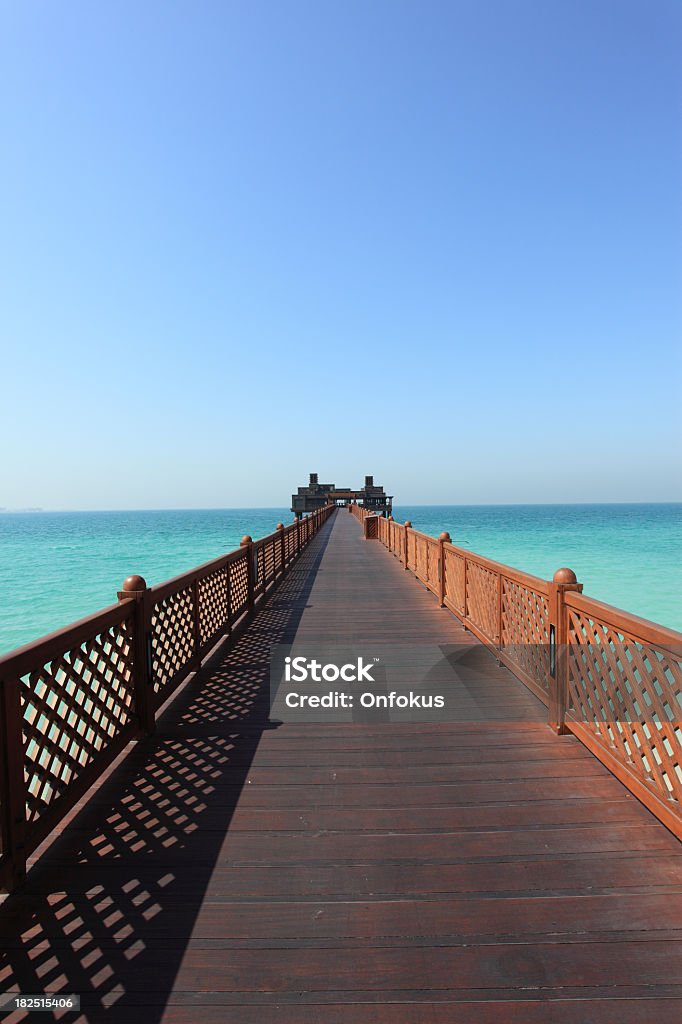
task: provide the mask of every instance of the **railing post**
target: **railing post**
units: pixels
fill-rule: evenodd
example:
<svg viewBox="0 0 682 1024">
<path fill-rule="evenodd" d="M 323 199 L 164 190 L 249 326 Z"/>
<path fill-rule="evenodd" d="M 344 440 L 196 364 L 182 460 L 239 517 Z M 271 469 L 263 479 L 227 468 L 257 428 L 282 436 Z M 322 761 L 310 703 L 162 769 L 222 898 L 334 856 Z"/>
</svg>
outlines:
<svg viewBox="0 0 682 1024">
<path fill-rule="evenodd" d="M 280 544 L 279 548 L 280 552 L 280 575 L 284 573 L 285 569 L 286 554 L 285 549 L 285 530 L 284 526 L 281 522 L 276 525 L 276 530 L 279 534 L 279 538 Z"/>
<path fill-rule="evenodd" d="M 301 548 L 301 517 L 297 513 L 296 518 L 296 555 L 300 554 Z"/>
<path fill-rule="evenodd" d="M 559 735 L 568 733 L 565 721 L 568 698 L 568 654 L 567 645 L 568 637 L 567 614 L 564 599 L 565 593 L 571 591 L 582 592 L 583 586 L 577 582 L 576 574 L 570 568 L 560 568 L 555 572 L 549 588 L 549 673 L 549 696 L 548 721 L 551 728 Z"/>
<path fill-rule="evenodd" d="M 251 535 L 245 535 L 240 542 L 240 547 L 246 548 L 247 572 L 247 611 L 252 611 L 254 607 L 255 601 L 254 590 L 255 592 L 255 578 L 253 562 L 253 543 Z"/>
<path fill-rule="evenodd" d="M 411 521 L 406 520 L 404 526 L 404 535 L 405 539 L 404 543 L 405 553 L 404 567 L 406 571 L 409 569 L 409 549 L 408 532 L 412 527 Z"/>
<path fill-rule="evenodd" d="M 131 574 L 123 583 L 118 595 L 119 601 L 131 600 L 135 602 L 133 616 L 133 630 L 131 638 L 133 665 L 133 685 L 135 700 L 135 706 L 141 731 L 149 735 L 155 731 L 155 715 L 151 682 L 151 651 L 149 590 L 143 577 Z"/>
<path fill-rule="evenodd" d="M 3 852 L 8 858 L 10 876 L 7 881 L 8 890 L 13 891 L 24 882 L 26 875 L 26 785 L 24 773 L 24 752 L 21 698 L 21 681 L 17 679 L 2 679 L 0 683 L 0 754 L 3 758 L 0 775 L 2 783 Z"/>
<path fill-rule="evenodd" d="M 450 532 L 444 531 L 439 536 L 439 556 L 438 567 L 439 589 L 439 599 L 441 608 L 445 606 L 446 581 L 445 576 L 445 558 L 444 545 L 451 542 Z"/>
</svg>

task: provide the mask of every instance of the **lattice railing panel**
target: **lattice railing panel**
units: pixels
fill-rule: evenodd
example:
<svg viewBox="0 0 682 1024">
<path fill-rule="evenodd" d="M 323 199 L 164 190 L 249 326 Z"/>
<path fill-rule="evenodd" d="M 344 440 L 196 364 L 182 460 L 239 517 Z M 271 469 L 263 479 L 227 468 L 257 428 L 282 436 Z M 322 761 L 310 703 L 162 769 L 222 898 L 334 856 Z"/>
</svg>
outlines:
<svg viewBox="0 0 682 1024">
<path fill-rule="evenodd" d="M 438 587 L 438 574 L 439 542 L 427 535 L 420 534 L 416 536 L 416 575 L 432 590 Z"/>
<path fill-rule="evenodd" d="M 230 578 L 230 613 L 232 618 L 239 616 L 246 607 L 248 600 L 248 572 L 247 557 L 245 553 L 244 556 L 229 564 Z"/>
<path fill-rule="evenodd" d="M 252 554 L 254 571 L 254 585 L 257 590 L 263 588 L 265 579 L 265 547 L 261 544 L 252 550 Z"/>
<path fill-rule="evenodd" d="M 199 595 L 199 618 L 201 643 L 204 644 L 217 635 L 224 627 L 228 620 L 229 614 L 229 572 L 227 566 L 223 566 L 215 572 L 203 578 L 198 581 Z"/>
<path fill-rule="evenodd" d="M 416 540 L 417 542 L 416 534 L 410 529 L 408 532 L 408 566 L 412 571 L 416 570 Z"/>
<path fill-rule="evenodd" d="M 103 631 L 20 678 L 25 755 L 26 811 L 28 824 L 36 824 L 91 763 L 132 721 L 134 710 L 132 683 L 132 654 L 128 634 L 130 619 Z"/>
<path fill-rule="evenodd" d="M 194 642 L 194 602 L 192 586 L 188 586 L 157 601 L 153 607 L 151 623 L 151 646 L 152 676 L 154 691 L 157 693 L 169 685 L 177 674 L 185 667 L 195 653 Z"/>
<path fill-rule="evenodd" d="M 263 549 L 264 580 L 267 585 L 273 580 L 275 574 L 276 560 L 276 548 L 279 547 L 279 538 L 277 541 L 271 540 L 267 542 Z"/>
<path fill-rule="evenodd" d="M 428 578 L 428 548 L 426 538 L 420 535 L 415 535 L 416 555 L 416 575 L 425 582 Z"/>
<path fill-rule="evenodd" d="M 392 526 L 393 527 L 391 535 L 391 552 L 402 560 L 404 556 L 404 527 L 400 526 L 399 524 L 393 523 Z"/>
<path fill-rule="evenodd" d="M 473 561 L 467 559 L 466 583 L 467 587 L 467 609 L 468 617 L 475 626 L 490 640 L 495 640 L 497 635 L 498 609 L 498 577 L 496 573 Z"/>
<path fill-rule="evenodd" d="M 430 587 L 434 590 L 438 590 L 439 580 L 440 543 L 429 536 L 427 543 L 427 579 Z"/>
<path fill-rule="evenodd" d="M 501 644 L 513 661 L 545 691 L 549 691 L 549 609 L 547 596 L 523 583 L 502 576 L 502 609 Z"/>
<path fill-rule="evenodd" d="M 461 615 L 465 614 L 465 560 L 463 556 L 454 551 L 450 550 L 446 547 L 444 551 L 445 593 L 445 601 Z"/>
<path fill-rule="evenodd" d="M 682 651 L 674 652 L 644 643 L 634 635 L 568 608 L 568 657 L 569 719 L 585 724 L 600 742 L 648 783 L 653 785 L 664 798 L 682 802 Z"/>
</svg>

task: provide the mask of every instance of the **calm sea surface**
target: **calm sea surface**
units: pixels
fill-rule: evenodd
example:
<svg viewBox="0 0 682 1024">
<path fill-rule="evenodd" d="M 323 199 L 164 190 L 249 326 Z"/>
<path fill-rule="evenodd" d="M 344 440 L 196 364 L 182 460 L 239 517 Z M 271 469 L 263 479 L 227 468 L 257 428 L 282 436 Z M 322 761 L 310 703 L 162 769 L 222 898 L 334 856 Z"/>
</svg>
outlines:
<svg viewBox="0 0 682 1024">
<path fill-rule="evenodd" d="M 271 532 L 279 521 L 288 523 L 292 517 L 286 508 L 264 509 L 110 512 L 0 513 L 0 653 L 19 646 L 116 601 L 116 593 L 125 577 L 137 572 L 151 584 L 158 583 L 236 547 L 245 532 L 256 538 Z M 396 506 L 395 517 L 400 521 L 409 518 L 415 528 L 435 535 L 448 529 L 455 544 L 548 579 L 559 566 L 572 567 L 590 595 L 666 625 L 682 630 L 682 598 L 680 590 L 680 567 L 682 563 L 682 504 L 475 506 Z"/>
</svg>

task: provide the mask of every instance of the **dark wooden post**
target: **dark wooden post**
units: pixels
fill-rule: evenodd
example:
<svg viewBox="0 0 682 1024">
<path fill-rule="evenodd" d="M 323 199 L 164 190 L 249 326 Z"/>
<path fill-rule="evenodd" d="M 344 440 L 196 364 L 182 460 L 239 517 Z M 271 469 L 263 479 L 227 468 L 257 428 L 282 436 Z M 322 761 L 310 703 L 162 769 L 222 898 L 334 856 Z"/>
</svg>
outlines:
<svg viewBox="0 0 682 1024">
<path fill-rule="evenodd" d="M 253 562 L 253 543 L 251 535 L 245 535 L 240 542 L 240 547 L 246 548 L 247 570 L 247 607 L 248 611 L 254 610 L 255 598 L 254 594 L 255 588 L 255 578 Z"/>
<path fill-rule="evenodd" d="M 583 585 L 577 582 L 576 574 L 569 568 L 560 568 L 554 573 L 553 580 L 549 587 L 549 616 L 550 622 L 549 653 L 549 698 L 548 719 L 550 727 L 559 735 L 567 733 L 565 718 L 568 699 L 568 637 L 567 614 L 564 601 L 564 593 L 571 591 L 582 592 Z"/>
<path fill-rule="evenodd" d="M 411 521 L 406 520 L 404 525 L 405 529 L 404 530 L 405 540 L 404 544 L 405 552 L 404 566 L 405 570 L 409 570 L 409 549 L 408 534 L 408 530 L 412 528 Z"/>
<path fill-rule="evenodd" d="M 21 683 L 18 678 L 0 680 L 0 757 L 4 758 L 0 770 L 0 779 L 2 786 L 0 811 L 3 817 L 3 852 L 8 858 L 10 876 L 7 881 L 7 889 L 11 892 L 24 882 L 26 875 L 26 784 L 24 774 L 24 747 L 22 729 Z"/>
<path fill-rule="evenodd" d="M 135 601 L 131 641 L 133 668 L 133 684 L 136 710 L 141 730 L 150 736 L 155 731 L 155 717 L 151 673 L 151 651 L 149 590 L 143 577 L 131 574 L 123 583 L 118 595 L 119 601 Z"/>
<path fill-rule="evenodd" d="M 450 532 L 442 531 L 439 537 L 439 560 L 438 565 L 439 587 L 439 598 L 441 607 L 445 607 L 446 580 L 445 573 L 445 558 L 444 545 L 451 542 Z"/>
<path fill-rule="evenodd" d="M 296 516 L 296 550 L 295 554 L 298 555 L 301 549 L 301 517 L 298 513 Z"/>
<path fill-rule="evenodd" d="M 279 534 L 280 568 L 280 575 L 284 573 L 285 569 L 286 554 L 285 549 L 285 533 L 284 526 L 281 522 L 276 525 L 276 530 Z"/>
</svg>

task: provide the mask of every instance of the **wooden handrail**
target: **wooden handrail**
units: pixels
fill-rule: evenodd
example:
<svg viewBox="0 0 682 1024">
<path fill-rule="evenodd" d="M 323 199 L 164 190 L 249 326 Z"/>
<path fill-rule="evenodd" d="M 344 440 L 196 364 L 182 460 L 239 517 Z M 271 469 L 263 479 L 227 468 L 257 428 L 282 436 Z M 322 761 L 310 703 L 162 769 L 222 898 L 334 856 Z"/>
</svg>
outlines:
<svg viewBox="0 0 682 1024">
<path fill-rule="evenodd" d="M 548 722 L 558 733 L 572 732 L 681 839 L 682 829 L 682 633 L 634 615 L 585 595 L 570 568 L 557 570 L 551 582 L 513 568 L 417 530 L 408 521 L 402 526 L 391 519 L 379 524 L 377 538 L 483 643 L 548 706 Z M 434 553 L 439 549 L 437 578 L 434 573 Z M 402 543 L 395 543 L 402 530 Z"/>
<path fill-rule="evenodd" d="M 0 657 L 0 872 L 0 887 L 11 890 L 23 881 L 28 857 L 133 738 L 154 731 L 156 713 L 217 642 L 242 628 L 335 509 L 332 504 L 270 534 L 150 588 L 141 576 L 129 576 L 118 594 L 120 602 Z"/>
</svg>

